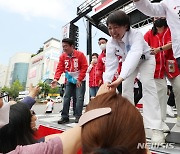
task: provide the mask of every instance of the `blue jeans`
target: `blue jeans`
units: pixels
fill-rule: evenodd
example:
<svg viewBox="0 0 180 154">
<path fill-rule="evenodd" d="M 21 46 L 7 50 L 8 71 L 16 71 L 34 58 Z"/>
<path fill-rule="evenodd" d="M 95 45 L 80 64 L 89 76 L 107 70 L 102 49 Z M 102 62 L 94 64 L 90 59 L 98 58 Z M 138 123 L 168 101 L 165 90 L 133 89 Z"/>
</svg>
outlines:
<svg viewBox="0 0 180 154">
<path fill-rule="evenodd" d="M 97 92 L 99 88 L 100 87 L 90 87 L 89 89 L 90 93 L 90 97 L 95 97 Z"/>
<path fill-rule="evenodd" d="M 84 103 L 85 85 L 85 81 L 82 81 L 82 86 L 78 88 L 75 86 L 77 85 L 69 82 L 66 83 L 66 85 L 64 99 L 63 106 L 62 115 L 61 113 L 62 118 L 69 118 L 69 113 L 70 101 L 72 95 L 73 97 L 73 92 L 77 93 L 76 94 L 76 98 L 75 113 L 75 117 L 79 118 L 82 114 L 83 107 Z"/>
</svg>

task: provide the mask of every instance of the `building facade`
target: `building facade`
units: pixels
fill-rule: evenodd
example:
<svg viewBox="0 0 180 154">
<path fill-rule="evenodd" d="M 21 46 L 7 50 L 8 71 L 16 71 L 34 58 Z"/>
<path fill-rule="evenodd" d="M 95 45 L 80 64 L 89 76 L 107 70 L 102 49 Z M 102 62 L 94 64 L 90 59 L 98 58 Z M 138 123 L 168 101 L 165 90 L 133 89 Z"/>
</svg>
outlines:
<svg viewBox="0 0 180 154">
<path fill-rule="evenodd" d="M 29 65 L 29 63 L 16 63 L 15 62 L 14 67 L 12 78 L 12 82 L 10 83 L 12 83 L 17 80 L 19 80 L 23 87 L 25 88 L 26 86 L 27 76 Z"/>
<path fill-rule="evenodd" d="M 8 67 L 4 65 L 1 65 L 0 63 L 0 89 L 5 86 L 6 81 L 7 77 L 7 75 Z"/>
<path fill-rule="evenodd" d="M 33 85 L 37 85 L 39 82 L 43 82 L 49 79 L 53 79 L 57 66 L 62 49 L 60 41 L 54 38 L 51 38 L 45 42 L 43 47 L 43 51 L 31 58 L 30 62 L 28 75 L 27 78 L 27 83 L 26 85 L 27 87 L 31 84 L 29 83 L 33 83 Z M 64 76 L 63 74 L 59 81 L 60 84 L 64 83 Z"/>
<path fill-rule="evenodd" d="M 17 53 L 10 58 L 8 68 L 7 75 L 7 79 L 5 83 L 6 86 L 9 87 L 10 87 L 12 83 L 16 80 L 19 80 L 20 82 L 24 87 L 25 88 L 27 80 L 27 74 L 29 66 L 29 64 L 31 57 L 31 53 L 22 52 L 18 52 L 20 53 Z"/>
</svg>

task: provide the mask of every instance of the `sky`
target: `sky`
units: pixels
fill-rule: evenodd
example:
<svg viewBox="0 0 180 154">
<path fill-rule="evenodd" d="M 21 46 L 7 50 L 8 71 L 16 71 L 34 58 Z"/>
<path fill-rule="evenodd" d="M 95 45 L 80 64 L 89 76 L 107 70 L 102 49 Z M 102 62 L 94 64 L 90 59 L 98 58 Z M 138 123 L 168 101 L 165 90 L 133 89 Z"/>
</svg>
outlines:
<svg viewBox="0 0 180 154">
<path fill-rule="evenodd" d="M 0 60 L 0 64 L 8 65 L 9 59 L 11 57 L 18 52 L 22 52 L 35 53 L 42 47 L 44 42 L 53 37 L 60 40 L 62 39 L 62 27 L 68 23 L 76 17 L 76 8 L 86 0 L 0 0 L 0 54 L 1 52 Z M 79 36 L 79 49 L 85 53 L 86 53 L 86 39 L 87 35 L 86 30 L 86 19 L 83 18 L 76 23 L 75 23 L 79 28 L 80 33 Z M 93 52 L 101 53 L 98 45 L 98 37 L 104 37 L 108 38 L 108 36 L 102 32 L 95 28 L 92 28 L 92 44 Z"/>
<path fill-rule="evenodd" d="M 0 54 L 1 52 L 0 60 L 0 64 L 7 65 L 10 57 L 12 57 L 15 53 L 19 52 L 23 52 L 36 53 L 40 47 L 43 47 L 43 43 L 49 39 L 53 37 L 61 40 L 62 36 L 62 27 L 68 23 L 76 17 L 76 11 L 77 7 L 85 1 L 83 0 L 0 0 Z M 86 36 L 86 23 L 85 19 L 81 19 L 77 24 L 83 30 L 80 30 L 80 41 L 85 40 Z M 79 47 L 80 50 L 86 50 L 86 46 L 83 42 Z M 97 34 L 95 29 L 95 33 L 93 36 Z"/>
</svg>

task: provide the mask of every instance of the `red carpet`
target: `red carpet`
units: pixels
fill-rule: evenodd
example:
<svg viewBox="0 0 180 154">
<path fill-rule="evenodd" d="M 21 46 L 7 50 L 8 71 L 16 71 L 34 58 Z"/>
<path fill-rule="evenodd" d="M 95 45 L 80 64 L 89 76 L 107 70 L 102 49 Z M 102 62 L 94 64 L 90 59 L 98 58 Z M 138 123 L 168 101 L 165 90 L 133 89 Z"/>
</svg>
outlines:
<svg viewBox="0 0 180 154">
<path fill-rule="evenodd" d="M 53 128 L 48 127 L 40 125 L 40 126 L 36 133 L 35 134 L 35 139 L 37 139 L 37 140 L 48 135 L 54 134 L 61 133 L 64 131 Z M 77 154 L 82 154 L 81 149 L 80 149 Z"/>
<path fill-rule="evenodd" d="M 57 129 L 51 128 L 44 126 L 40 125 L 40 126 L 35 135 L 35 139 L 37 139 L 37 140 L 48 135 L 60 133 L 64 132 L 62 131 Z"/>
</svg>

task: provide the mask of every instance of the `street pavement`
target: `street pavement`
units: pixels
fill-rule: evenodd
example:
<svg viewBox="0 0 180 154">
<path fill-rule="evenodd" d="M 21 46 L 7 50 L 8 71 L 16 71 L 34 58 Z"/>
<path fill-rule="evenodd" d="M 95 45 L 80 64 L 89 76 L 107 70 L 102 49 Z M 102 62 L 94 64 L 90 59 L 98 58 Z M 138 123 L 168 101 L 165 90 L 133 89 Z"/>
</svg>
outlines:
<svg viewBox="0 0 180 154">
<path fill-rule="evenodd" d="M 38 116 L 39 115 L 45 114 L 46 104 L 40 103 L 36 104 L 32 107 L 32 108 Z M 62 109 L 63 105 L 63 103 L 54 103 L 54 107 L 53 114 L 55 114 L 59 113 Z"/>
</svg>

